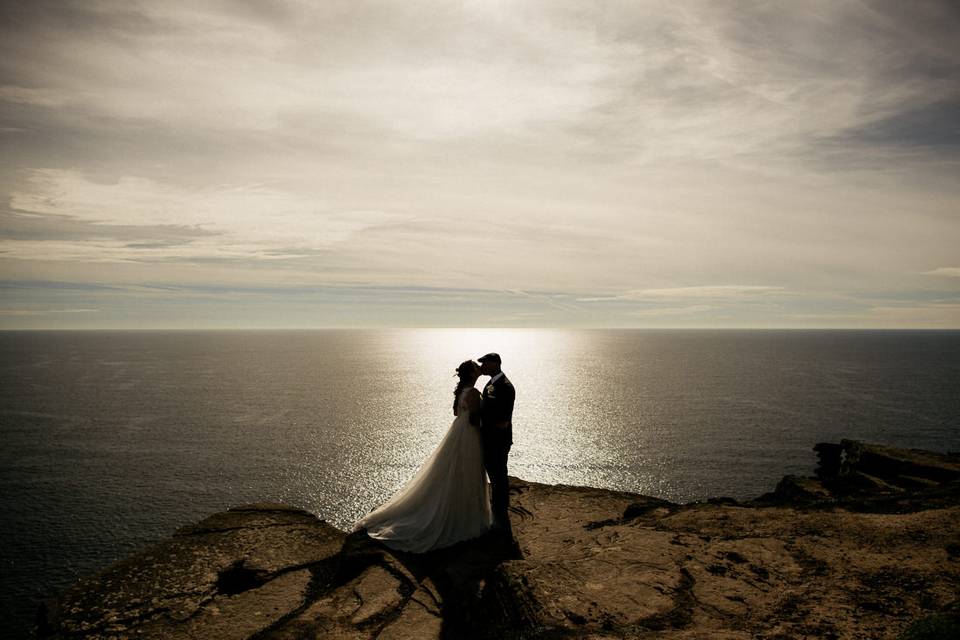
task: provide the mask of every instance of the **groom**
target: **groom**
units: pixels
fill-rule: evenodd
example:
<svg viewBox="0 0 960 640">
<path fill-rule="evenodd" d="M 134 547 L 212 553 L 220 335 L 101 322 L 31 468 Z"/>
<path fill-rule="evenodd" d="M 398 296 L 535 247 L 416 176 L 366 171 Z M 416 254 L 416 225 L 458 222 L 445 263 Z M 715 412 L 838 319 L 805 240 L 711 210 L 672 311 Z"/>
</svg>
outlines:
<svg viewBox="0 0 960 640">
<path fill-rule="evenodd" d="M 494 529 L 509 533 L 511 529 L 508 513 L 509 491 L 507 472 L 507 459 L 512 443 L 512 415 L 515 398 L 515 389 L 501 369 L 501 357 L 495 353 L 489 353 L 478 359 L 481 364 L 480 373 L 491 377 L 483 389 L 481 415 L 484 465 L 491 483 L 491 503 Z"/>
</svg>

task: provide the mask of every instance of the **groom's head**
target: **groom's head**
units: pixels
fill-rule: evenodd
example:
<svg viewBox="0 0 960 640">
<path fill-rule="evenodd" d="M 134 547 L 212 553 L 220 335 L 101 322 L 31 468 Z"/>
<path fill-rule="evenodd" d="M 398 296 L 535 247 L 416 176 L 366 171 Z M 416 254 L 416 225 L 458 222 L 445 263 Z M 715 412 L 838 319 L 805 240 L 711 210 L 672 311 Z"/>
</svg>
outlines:
<svg viewBox="0 0 960 640">
<path fill-rule="evenodd" d="M 495 353 L 489 353 L 477 359 L 480 363 L 481 367 L 480 371 L 481 375 L 495 375 L 501 371 L 501 359 L 499 355 Z"/>
</svg>

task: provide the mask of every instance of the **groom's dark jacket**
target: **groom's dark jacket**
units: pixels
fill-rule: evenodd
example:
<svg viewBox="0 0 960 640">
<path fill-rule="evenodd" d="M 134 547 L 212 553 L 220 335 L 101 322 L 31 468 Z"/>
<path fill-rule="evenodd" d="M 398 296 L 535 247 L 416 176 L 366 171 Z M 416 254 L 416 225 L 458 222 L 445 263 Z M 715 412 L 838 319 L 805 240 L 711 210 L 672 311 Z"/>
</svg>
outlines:
<svg viewBox="0 0 960 640">
<path fill-rule="evenodd" d="M 483 401 L 481 411 L 482 431 L 485 441 L 498 441 L 504 444 L 512 444 L 512 416 L 515 399 L 515 389 L 507 377 L 503 375 L 492 384 L 488 382 L 484 387 L 482 395 Z M 506 422 L 506 427 L 496 426 Z"/>
</svg>

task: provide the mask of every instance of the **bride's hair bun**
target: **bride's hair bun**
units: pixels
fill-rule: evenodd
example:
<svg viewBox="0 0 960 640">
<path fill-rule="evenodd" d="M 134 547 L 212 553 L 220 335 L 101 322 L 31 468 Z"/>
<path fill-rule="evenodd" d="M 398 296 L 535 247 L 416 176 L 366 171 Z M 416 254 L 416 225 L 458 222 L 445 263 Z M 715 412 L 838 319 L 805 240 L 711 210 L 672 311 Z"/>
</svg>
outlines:
<svg viewBox="0 0 960 640">
<path fill-rule="evenodd" d="M 477 363 L 472 360 L 468 360 L 463 362 L 457 367 L 455 375 L 461 378 L 474 373 L 479 366 Z"/>
<path fill-rule="evenodd" d="M 468 360 L 461 363 L 456 370 L 455 376 L 461 378 L 454 390 L 454 397 L 453 407 L 454 415 L 457 415 L 457 405 L 460 392 L 469 385 L 464 383 L 464 379 L 473 375 L 475 382 L 477 370 L 480 365 L 472 360 Z"/>
</svg>

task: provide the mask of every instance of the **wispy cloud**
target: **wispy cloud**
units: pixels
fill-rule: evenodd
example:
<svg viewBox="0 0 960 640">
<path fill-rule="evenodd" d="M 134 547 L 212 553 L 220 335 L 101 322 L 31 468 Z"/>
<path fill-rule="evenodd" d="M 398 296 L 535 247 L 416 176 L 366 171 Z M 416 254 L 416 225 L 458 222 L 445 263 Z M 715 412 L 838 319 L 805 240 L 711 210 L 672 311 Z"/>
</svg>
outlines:
<svg viewBox="0 0 960 640">
<path fill-rule="evenodd" d="M 702 285 L 696 286 L 631 290 L 614 296 L 580 298 L 579 301 L 588 302 L 619 300 L 648 301 L 667 299 L 711 299 L 722 300 L 739 299 L 784 293 L 784 287 L 760 285 Z"/>
<path fill-rule="evenodd" d="M 932 304 L 887 306 L 872 307 L 869 311 L 869 315 L 872 321 L 887 323 L 894 327 L 908 326 L 954 328 L 960 326 L 960 303 L 936 303 Z"/>
<path fill-rule="evenodd" d="M 509 289 L 507 292 L 518 296 L 530 298 L 530 299 L 540 301 L 549 306 L 565 312 L 578 312 L 582 311 L 582 307 L 566 302 L 566 294 L 547 294 L 523 291 L 518 289 Z"/>
<path fill-rule="evenodd" d="M 646 317 L 654 317 L 699 314 L 709 311 L 716 307 L 709 305 L 690 305 L 681 307 L 666 307 L 643 309 L 629 312 L 631 316 Z"/>
<path fill-rule="evenodd" d="M 51 314 L 69 314 L 98 313 L 98 309 L 77 308 L 63 309 L 10 309 L 0 308 L 0 316 L 12 316 L 16 317 L 27 316 L 37 316 Z"/>
<path fill-rule="evenodd" d="M 176 228 L 207 232 L 184 238 L 178 243 L 157 241 L 132 243 L 115 240 L 28 240 L 12 239 L 0 240 L 0 252 L 11 258 L 53 260 L 118 262 L 133 260 L 220 258 L 231 259 L 269 260 L 303 256 L 304 251 L 316 250 L 345 241 L 362 230 L 399 221 L 404 216 L 380 211 L 333 211 L 320 202 L 260 185 L 215 185 L 195 190 L 174 187 L 143 178 L 125 176 L 112 183 L 94 183 L 75 170 L 31 170 L 23 187 L 10 193 L 9 207 L 14 213 L 23 216 L 58 218 L 104 227 L 107 234 L 111 227 Z"/>
<path fill-rule="evenodd" d="M 929 271 L 921 272 L 925 275 L 929 275 L 951 277 L 960 277 L 960 267 L 941 267 Z"/>
</svg>

